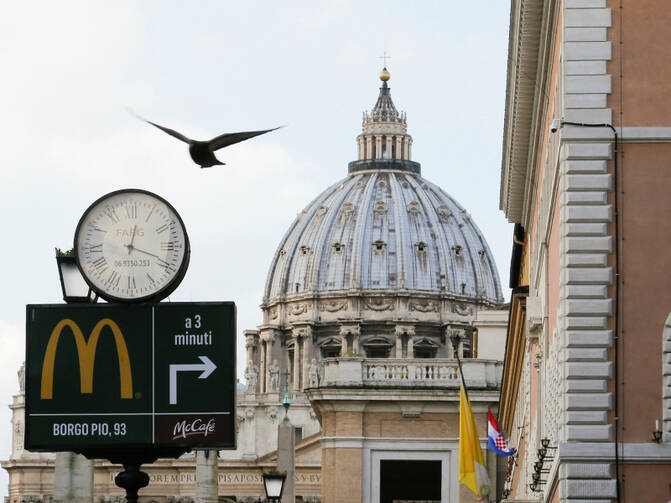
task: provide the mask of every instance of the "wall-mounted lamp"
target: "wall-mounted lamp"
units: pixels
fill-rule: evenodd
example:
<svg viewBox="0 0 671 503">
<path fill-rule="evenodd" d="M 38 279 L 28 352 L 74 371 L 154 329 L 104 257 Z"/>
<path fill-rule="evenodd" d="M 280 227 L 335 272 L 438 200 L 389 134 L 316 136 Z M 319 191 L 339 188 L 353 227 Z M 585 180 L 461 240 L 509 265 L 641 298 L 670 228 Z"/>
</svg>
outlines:
<svg viewBox="0 0 671 503">
<path fill-rule="evenodd" d="M 661 442 L 663 434 L 661 430 L 659 428 L 659 421 L 655 419 L 655 429 L 652 433 L 652 441 L 659 443 Z"/>
</svg>

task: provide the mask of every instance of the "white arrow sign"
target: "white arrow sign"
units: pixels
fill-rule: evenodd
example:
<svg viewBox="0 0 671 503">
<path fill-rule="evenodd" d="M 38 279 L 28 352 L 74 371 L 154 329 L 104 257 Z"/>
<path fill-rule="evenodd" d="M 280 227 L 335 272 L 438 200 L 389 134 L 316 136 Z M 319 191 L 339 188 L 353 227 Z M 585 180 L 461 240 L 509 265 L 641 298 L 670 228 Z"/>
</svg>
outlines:
<svg viewBox="0 0 671 503">
<path fill-rule="evenodd" d="M 201 375 L 197 377 L 201 379 L 207 378 L 217 367 L 207 356 L 199 356 L 199 359 L 203 362 L 200 364 L 172 364 L 169 366 L 170 372 L 169 382 L 170 404 L 177 404 L 177 373 L 181 371 L 202 371 Z"/>
</svg>

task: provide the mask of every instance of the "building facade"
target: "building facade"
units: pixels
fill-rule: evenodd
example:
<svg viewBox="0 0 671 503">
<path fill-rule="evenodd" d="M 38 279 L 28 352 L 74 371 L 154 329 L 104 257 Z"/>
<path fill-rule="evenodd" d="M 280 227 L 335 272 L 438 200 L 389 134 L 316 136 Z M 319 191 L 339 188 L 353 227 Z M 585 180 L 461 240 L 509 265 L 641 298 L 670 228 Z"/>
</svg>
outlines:
<svg viewBox="0 0 671 503">
<path fill-rule="evenodd" d="M 666 32 L 671 15 L 667 5 L 647 0 L 512 0 L 500 207 L 516 226 L 511 264 L 512 296 L 498 421 L 520 451 L 508 468 L 503 494 L 509 502 L 666 501 L 671 498 L 668 482 L 671 471 L 668 350 L 671 295 L 663 285 L 671 272 L 671 250 L 667 242 L 671 152 L 671 108 L 665 94 L 671 67 L 666 56 L 671 48 Z"/>
<path fill-rule="evenodd" d="M 219 501 L 256 502 L 263 493 L 261 471 L 277 466 L 277 428 L 284 415 L 281 403 L 285 393 L 292 399 L 288 417 L 296 429 L 296 500 L 312 502 L 475 501 L 474 497 L 458 485 L 458 431 L 459 377 L 451 337 L 460 337 L 456 349 L 461 357 L 482 441 L 486 445 L 486 409 L 497 410 L 507 316 L 496 266 L 484 237 L 466 210 L 443 190 L 421 177 L 421 164 L 412 160 L 412 137 L 408 134 L 406 115 L 395 108 L 388 84 L 390 74 L 383 69 L 378 99 L 371 112 L 364 114 L 361 134 L 356 139 L 358 158 L 349 164 L 347 176 L 323 191 L 300 213 L 281 240 L 270 266 L 262 304 L 262 325 L 244 332 L 247 355 L 244 388 L 239 390 L 236 415 L 238 449 L 218 453 Z M 10 473 L 9 503 L 49 500 L 54 482 L 53 455 L 28 453 L 22 448 L 23 394 L 14 398 L 15 445 L 11 458 L 2 464 Z M 150 486 L 141 491 L 141 502 L 193 501 L 197 487 L 195 459 L 190 453 L 177 460 L 162 460 L 143 469 L 150 474 Z M 98 502 L 117 501 L 121 492 L 112 482 L 117 467 L 96 461 L 94 491 Z M 496 480 L 495 460 L 489 457 L 490 478 Z"/>
</svg>

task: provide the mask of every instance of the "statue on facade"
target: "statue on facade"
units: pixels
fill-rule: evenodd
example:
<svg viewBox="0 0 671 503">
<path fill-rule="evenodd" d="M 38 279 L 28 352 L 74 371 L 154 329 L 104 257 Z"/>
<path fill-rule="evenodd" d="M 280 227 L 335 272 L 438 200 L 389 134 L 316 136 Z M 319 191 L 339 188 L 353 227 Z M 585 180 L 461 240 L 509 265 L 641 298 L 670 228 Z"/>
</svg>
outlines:
<svg viewBox="0 0 671 503">
<path fill-rule="evenodd" d="M 21 366 L 19 370 L 17 372 L 19 384 L 19 387 L 20 393 L 25 393 L 25 361 L 24 361 Z"/>
<path fill-rule="evenodd" d="M 273 362 L 269 368 L 270 381 L 269 392 L 276 392 L 279 390 L 279 386 L 280 368 L 277 363 L 277 360 L 273 360 Z"/>
<path fill-rule="evenodd" d="M 308 382 L 310 388 L 319 387 L 319 367 L 317 363 L 315 358 L 313 358 L 307 368 L 308 372 Z"/>
<path fill-rule="evenodd" d="M 258 374 L 258 369 L 251 359 L 249 360 L 245 374 L 246 382 L 246 393 L 256 393 Z"/>
</svg>

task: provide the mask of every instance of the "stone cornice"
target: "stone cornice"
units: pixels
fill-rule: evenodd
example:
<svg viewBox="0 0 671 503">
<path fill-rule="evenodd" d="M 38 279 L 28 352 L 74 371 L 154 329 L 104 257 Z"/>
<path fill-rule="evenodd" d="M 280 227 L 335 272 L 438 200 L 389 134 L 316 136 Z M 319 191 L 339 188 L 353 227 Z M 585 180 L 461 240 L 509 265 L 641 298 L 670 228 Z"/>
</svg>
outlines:
<svg viewBox="0 0 671 503">
<path fill-rule="evenodd" d="M 556 23 L 559 2 L 552 0 L 545 2 L 541 0 L 513 0 L 511 10 L 506 99 L 504 126 L 500 197 L 500 208 L 505 214 L 509 221 L 520 223 L 523 217 L 525 188 L 529 182 L 529 169 L 535 161 L 532 155 L 533 145 L 539 141 L 538 126 L 545 111 L 545 106 L 539 106 L 539 101 L 546 101 L 545 94 L 546 83 L 550 69 L 548 63 L 553 45 L 549 37 L 556 31 L 549 28 L 551 24 Z"/>
</svg>

